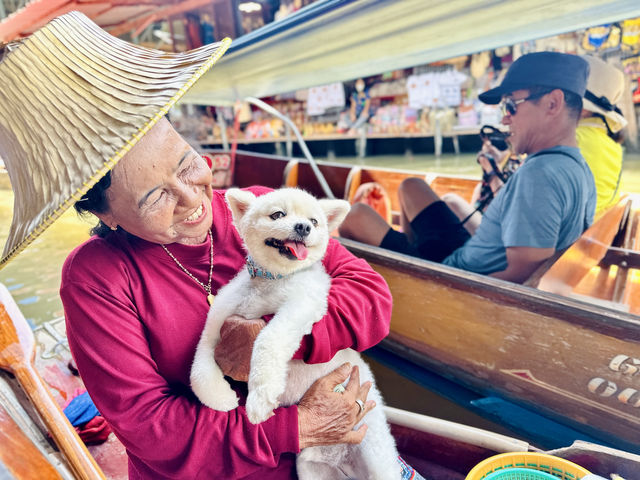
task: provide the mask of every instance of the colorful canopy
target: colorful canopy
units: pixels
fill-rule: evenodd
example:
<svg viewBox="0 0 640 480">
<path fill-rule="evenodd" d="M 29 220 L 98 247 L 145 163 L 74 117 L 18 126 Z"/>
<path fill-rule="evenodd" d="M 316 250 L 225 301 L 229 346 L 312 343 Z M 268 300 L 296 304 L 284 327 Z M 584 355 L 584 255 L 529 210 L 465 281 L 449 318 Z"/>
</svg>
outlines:
<svg viewBox="0 0 640 480">
<path fill-rule="evenodd" d="M 29 35 L 52 19 L 66 13 L 76 10 L 83 13 L 115 37 L 125 33 L 132 32 L 134 36 L 139 34 L 150 24 L 168 17 L 202 7 L 211 5 L 212 0 L 32 0 L 26 6 L 10 15 L 0 22 L 0 41 L 6 42 Z"/>
</svg>

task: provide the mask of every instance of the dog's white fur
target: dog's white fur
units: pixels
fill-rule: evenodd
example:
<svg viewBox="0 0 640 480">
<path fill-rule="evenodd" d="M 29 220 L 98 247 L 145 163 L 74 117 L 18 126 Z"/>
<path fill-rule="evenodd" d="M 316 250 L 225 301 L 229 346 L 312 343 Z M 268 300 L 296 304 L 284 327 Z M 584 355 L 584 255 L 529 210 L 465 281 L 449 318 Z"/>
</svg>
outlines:
<svg viewBox="0 0 640 480">
<path fill-rule="evenodd" d="M 278 406 L 296 404 L 314 381 L 346 362 L 359 366 L 361 381 L 374 380 L 369 368 L 356 351 L 349 349 L 339 351 L 329 363 L 311 365 L 292 358 L 302 339 L 326 313 L 328 296 L 331 280 L 321 262 L 327 247 L 330 233 L 341 223 L 350 208 L 348 202 L 341 200 L 318 200 L 300 189 L 284 188 L 257 197 L 250 192 L 237 189 L 228 190 L 226 196 L 237 229 L 254 263 L 284 277 L 276 279 L 252 278 L 245 267 L 227 285 L 220 289 L 210 310 L 205 327 L 197 348 L 191 372 L 191 387 L 202 403 L 215 410 L 228 411 L 238 406 L 238 399 L 215 362 L 213 353 L 220 336 L 220 328 L 225 319 L 234 314 L 249 318 L 258 318 L 266 314 L 276 314 L 256 339 L 252 353 L 246 409 L 249 420 L 254 424 L 266 421 Z M 389 480 L 400 479 L 401 473 L 394 441 L 384 415 L 382 397 L 373 383 L 368 398 L 376 401 L 377 407 L 366 415 L 368 431 L 360 445 L 340 445 L 306 448 L 297 456 L 297 470 L 301 480 L 350 478 Z M 303 241 L 309 255 L 302 261 L 282 253 L 280 249 L 268 245 L 270 239 Z"/>
</svg>

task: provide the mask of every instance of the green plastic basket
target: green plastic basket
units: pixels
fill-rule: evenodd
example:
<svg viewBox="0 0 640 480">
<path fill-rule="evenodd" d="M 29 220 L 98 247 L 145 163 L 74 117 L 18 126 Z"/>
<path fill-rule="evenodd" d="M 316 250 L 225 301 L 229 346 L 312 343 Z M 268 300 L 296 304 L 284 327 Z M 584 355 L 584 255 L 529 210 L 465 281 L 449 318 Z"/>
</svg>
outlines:
<svg viewBox="0 0 640 480">
<path fill-rule="evenodd" d="M 527 468 L 513 468 L 494 472 L 484 477 L 484 480 L 558 480 L 558 477 L 538 470 Z"/>
<path fill-rule="evenodd" d="M 532 452 L 512 452 L 495 455 L 481 462 L 470 471 L 465 480 L 508 480 L 518 478 L 509 476 L 510 472 L 517 469 L 526 470 L 529 476 L 524 478 L 534 480 L 580 480 L 591 472 L 576 464 L 561 458 L 542 453 Z M 503 475 L 492 476 L 499 473 Z"/>
</svg>

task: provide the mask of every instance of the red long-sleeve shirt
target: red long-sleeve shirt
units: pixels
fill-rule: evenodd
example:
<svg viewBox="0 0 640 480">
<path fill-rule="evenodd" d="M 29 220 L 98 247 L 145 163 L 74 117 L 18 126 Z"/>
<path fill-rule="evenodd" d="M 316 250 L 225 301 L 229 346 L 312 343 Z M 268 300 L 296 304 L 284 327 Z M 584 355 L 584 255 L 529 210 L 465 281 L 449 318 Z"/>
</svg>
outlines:
<svg viewBox="0 0 640 480">
<path fill-rule="evenodd" d="M 299 452 L 297 406 L 278 408 L 274 417 L 259 425 L 252 425 L 248 420 L 243 406 L 246 395 L 246 384 L 234 385 L 241 399 L 241 406 L 230 412 L 217 412 L 200 404 L 189 389 L 189 373 L 195 350 L 209 308 L 204 290 L 182 271 L 159 245 L 118 232 L 103 238 L 93 237 L 72 252 L 63 266 L 61 293 L 65 311 L 69 344 L 85 384 L 96 405 L 127 449 L 130 479 L 295 479 L 295 454 Z M 339 350 L 350 347 L 361 351 L 374 345 L 388 334 L 391 310 L 391 298 L 385 281 L 363 261 L 353 256 L 333 239 L 322 263 L 332 278 L 328 313 L 304 339 L 295 357 L 312 364 L 328 361 Z M 245 253 L 224 200 L 224 192 L 215 191 L 212 204 L 214 215 L 212 230 L 214 245 L 213 292 L 227 283 L 245 263 Z M 174 256 L 200 280 L 206 282 L 209 271 L 209 239 L 202 244 L 193 246 L 173 244 L 169 247 Z M 253 187 L 254 194 L 264 193 L 266 189 Z"/>
</svg>

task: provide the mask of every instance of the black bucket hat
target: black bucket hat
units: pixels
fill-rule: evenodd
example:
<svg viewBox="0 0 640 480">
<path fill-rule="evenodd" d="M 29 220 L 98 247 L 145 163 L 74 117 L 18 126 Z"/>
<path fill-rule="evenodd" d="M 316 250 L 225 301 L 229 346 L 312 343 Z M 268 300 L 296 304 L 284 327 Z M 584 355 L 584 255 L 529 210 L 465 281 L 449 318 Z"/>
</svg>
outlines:
<svg viewBox="0 0 640 480">
<path fill-rule="evenodd" d="M 538 86 L 563 89 L 574 93 L 582 97 L 585 93 L 587 80 L 589 73 L 589 65 L 584 59 L 576 55 L 553 52 L 537 52 L 524 55 L 517 59 L 510 67 L 500 85 L 479 95 L 479 99 L 486 104 L 498 104 L 503 96 L 517 90 L 526 89 L 534 86 Z"/>
</svg>

